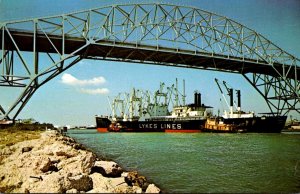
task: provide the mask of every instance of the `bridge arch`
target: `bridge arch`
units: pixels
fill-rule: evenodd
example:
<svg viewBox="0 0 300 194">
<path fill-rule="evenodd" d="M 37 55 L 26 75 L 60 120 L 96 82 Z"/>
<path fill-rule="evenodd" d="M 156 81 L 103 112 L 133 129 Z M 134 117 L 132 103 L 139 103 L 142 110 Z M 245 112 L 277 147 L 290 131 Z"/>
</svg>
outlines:
<svg viewBox="0 0 300 194">
<path fill-rule="evenodd" d="M 1 50 L 0 61 L 0 86 L 23 87 L 23 91 L 9 109 L 5 110 L 0 106 L 0 116 L 15 119 L 37 89 L 59 74 L 71 67 L 84 58 L 92 59 L 124 61 L 183 67 L 239 73 L 245 77 L 251 84 L 264 98 L 273 114 L 286 114 L 293 109 L 300 113 L 299 103 L 300 99 L 300 64 L 299 59 L 284 51 L 263 36 L 241 24 L 225 17 L 193 7 L 182 6 L 159 3 L 151 3 L 147 4 L 133 4 L 113 5 L 55 16 L 0 23 L 0 46 Z M 39 59 L 43 57 L 43 62 Z"/>
</svg>

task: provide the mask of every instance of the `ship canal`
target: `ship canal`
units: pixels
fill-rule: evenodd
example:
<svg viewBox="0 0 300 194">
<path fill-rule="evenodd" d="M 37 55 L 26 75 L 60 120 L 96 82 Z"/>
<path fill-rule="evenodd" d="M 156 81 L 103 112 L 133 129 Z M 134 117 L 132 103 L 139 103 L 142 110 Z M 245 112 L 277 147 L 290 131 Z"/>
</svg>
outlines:
<svg viewBox="0 0 300 194">
<path fill-rule="evenodd" d="M 187 134 L 183 133 L 99 133 L 95 130 L 69 130 L 68 135 L 74 138 L 94 151 L 98 154 L 116 161 L 127 170 L 137 170 L 143 175 L 159 186 L 164 192 L 184 192 L 186 193 L 197 192 L 205 193 L 210 192 L 228 192 L 232 193 L 249 192 L 279 192 L 292 193 L 300 191 L 300 134 L 260 134 L 256 133 L 234 134 L 200 133 Z"/>
</svg>

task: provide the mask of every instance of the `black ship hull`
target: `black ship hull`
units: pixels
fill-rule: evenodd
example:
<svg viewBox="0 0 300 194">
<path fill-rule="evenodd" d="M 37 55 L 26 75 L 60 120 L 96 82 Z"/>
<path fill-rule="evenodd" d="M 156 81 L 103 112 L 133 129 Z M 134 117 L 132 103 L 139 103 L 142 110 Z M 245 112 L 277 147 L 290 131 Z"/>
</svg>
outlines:
<svg viewBox="0 0 300 194">
<path fill-rule="evenodd" d="M 108 129 L 111 123 L 111 122 L 108 117 L 96 116 L 96 127 L 98 132 L 108 132 Z"/>
<path fill-rule="evenodd" d="M 284 127 L 287 117 L 288 116 L 261 116 L 263 117 L 240 118 L 222 118 L 223 123 L 229 125 L 233 125 L 235 128 L 235 130 L 218 130 L 209 128 L 205 128 L 206 119 L 178 120 L 174 119 L 172 120 L 166 120 L 144 121 L 116 121 L 112 122 L 106 117 L 96 117 L 97 130 L 100 132 L 203 132 L 240 132 L 269 133 L 280 133 Z"/>
<path fill-rule="evenodd" d="M 284 128 L 287 117 L 288 116 L 263 116 L 261 117 L 246 118 L 232 119 L 224 119 L 224 123 L 230 123 L 240 125 L 240 126 L 245 128 L 247 132 L 255 132 L 260 133 L 258 132 L 265 133 L 280 133 L 283 128 Z"/>
<path fill-rule="evenodd" d="M 203 129 L 206 120 L 205 119 L 183 120 L 166 120 L 144 121 L 122 121 L 112 122 L 107 118 L 100 117 L 96 117 L 97 129 L 100 132 L 201 132 Z"/>
<path fill-rule="evenodd" d="M 219 118 L 222 120 L 225 125 L 229 125 L 234 126 L 235 130 L 231 131 L 227 131 L 230 132 L 237 132 L 241 131 L 244 132 L 265 133 L 280 133 L 283 128 L 284 128 L 287 117 L 288 116 L 264 116 L 260 117 L 242 118 Z M 224 132 L 221 130 L 217 130 L 206 128 L 205 127 L 204 131 L 213 132 Z"/>
</svg>

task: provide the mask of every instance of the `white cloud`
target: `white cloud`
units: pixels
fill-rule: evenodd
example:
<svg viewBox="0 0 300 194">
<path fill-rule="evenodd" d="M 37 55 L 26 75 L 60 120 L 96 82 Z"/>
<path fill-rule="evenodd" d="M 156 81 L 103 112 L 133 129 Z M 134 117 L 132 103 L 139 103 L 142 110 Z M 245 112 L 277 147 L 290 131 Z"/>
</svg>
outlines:
<svg viewBox="0 0 300 194">
<path fill-rule="evenodd" d="M 65 72 L 61 78 L 61 82 L 67 85 L 78 86 L 95 85 L 100 85 L 106 82 L 105 78 L 101 76 L 99 77 L 95 77 L 91 79 L 83 80 L 78 79 L 70 74 L 66 73 Z"/>
<path fill-rule="evenodd" d="M 108 94 L 109 92 L 110 91 L 106 88 L 102 88 L 90 89 L 81 88 L 80 91 L 81 93 L 92 94 L 94 95 L 99 94 Z"/>
</svg>

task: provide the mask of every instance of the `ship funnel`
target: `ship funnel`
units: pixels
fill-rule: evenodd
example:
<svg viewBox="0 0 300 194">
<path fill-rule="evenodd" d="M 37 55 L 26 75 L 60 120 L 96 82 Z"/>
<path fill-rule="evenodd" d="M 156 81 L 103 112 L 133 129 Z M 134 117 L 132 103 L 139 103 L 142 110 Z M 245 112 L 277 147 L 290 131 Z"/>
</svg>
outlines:
<svg viewBox="0 0 300 194">
<path fill-rule="evenodd" d="M 201 93 L 198 93 L 197 98 L 198 104 L 196 105 L 201 106 Z"/>
<path fill-rule="evenodd" d="M 198 95 L 196 91 L 194 94 L 194 105 L 197 106 L 198 102 Z"/>
<path fill-rule="evenodd" d="M 230 111 L 232 115 L 233 113 L 233 89 L 231 88 L 229 89 L 230 103 Z"/>
<path fill-rule="evenodd" d="M 238 104 L 238 109 L 237 107 L 238 111 L 241 111 L 241 94 L 240 90 L 237 90 L 237 94 Z"/>
<path fill-rule="evenodd" d="M 194 105 L 197 106 L 201 106 L 201 94 L 197 92 L 195 92 L 194 95 Z"/>
</svg>

